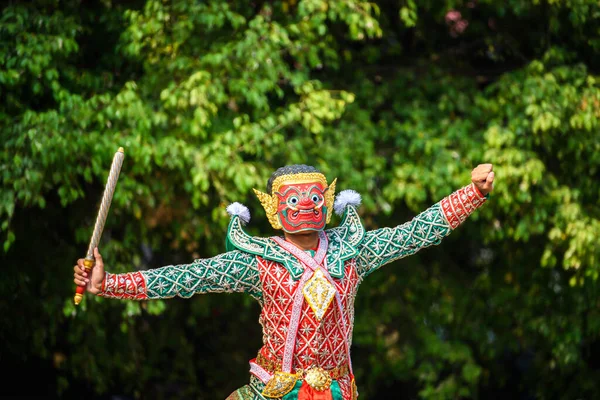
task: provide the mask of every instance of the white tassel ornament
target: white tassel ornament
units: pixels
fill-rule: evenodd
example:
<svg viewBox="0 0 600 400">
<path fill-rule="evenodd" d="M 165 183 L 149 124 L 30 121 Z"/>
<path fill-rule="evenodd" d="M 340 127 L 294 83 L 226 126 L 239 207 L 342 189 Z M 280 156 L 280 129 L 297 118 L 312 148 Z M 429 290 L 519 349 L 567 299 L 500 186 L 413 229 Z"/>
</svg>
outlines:
<svg viewBox="0 0 600 400">
<path fill-rule="evenodd" d="M 250 217 L 251 219 L 249 208 L 244 205 L 238 202 L 234 202 L 229 205 L 226 210 L 230 216 L 238 216 L 244 224 L 246 224 L 250 221 Z"/>
<path fill-rule="evenodd" d="M 342 216 L 347 205 L 357 207 L 361 204 L 361 195 L 357 192 L 353 190 L 344 190 L 339 193 L 336 197 L 334 204 L 334 210 L 337 215 Z"/>
</svg>

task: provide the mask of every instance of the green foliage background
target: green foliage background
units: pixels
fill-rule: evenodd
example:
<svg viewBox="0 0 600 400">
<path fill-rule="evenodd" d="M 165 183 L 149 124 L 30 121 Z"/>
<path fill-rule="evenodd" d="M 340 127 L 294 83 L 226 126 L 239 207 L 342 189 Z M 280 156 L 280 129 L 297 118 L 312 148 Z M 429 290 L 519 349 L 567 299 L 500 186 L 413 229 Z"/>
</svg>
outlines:
<svg viewBox="0 0 600 400">
<path fill-rule="evenodd" d="M 185 262 L 223 252 L 228 202 L 241 201 L 252 209 L 251 234 L 273 234 L 258 201 L 251 194 L 251 187 L 263 189 L 272 170 L 287 163 L 309 163 L 338 180 L 338 190 L 353 188 L 363 195 L 362 215 L 369 229 L 398 224 L 470 181 L 470 170 L 479 163 L 493 162 L 498 182 L 489 203 L 441 244 L 385 268 L 363 283 L 357 300 L 353 356 L 361 398 L 460 399 L 587 399 L 600 398 L 600 292 L 599 288 L 600 186 L 600 4 L 591 0 L 399 0 L 182 1 L 44 0 L 4 2 L 0 17 L 0 238 L 2 245 L 0 291 L 0 359 L 10 368 L 0 392 L 43 395 L 47 398 L 110 398 L 114 393 L 137 399 L 201 398 L 222 399 L 247 381 L 247 363 L 261 344 L 257 304 L 244 295 L 209 295 L 155 302 L 122 302 L 89 297 L 76 309 L 72 304 L 72 266 L 85 252 L 113 153 L 122 145 L 127 154 L 100 247 L 109 271 L 120 272 Z M 28 386 L 10 384 L 20 376 L 30 380 Z"/>
</svg>

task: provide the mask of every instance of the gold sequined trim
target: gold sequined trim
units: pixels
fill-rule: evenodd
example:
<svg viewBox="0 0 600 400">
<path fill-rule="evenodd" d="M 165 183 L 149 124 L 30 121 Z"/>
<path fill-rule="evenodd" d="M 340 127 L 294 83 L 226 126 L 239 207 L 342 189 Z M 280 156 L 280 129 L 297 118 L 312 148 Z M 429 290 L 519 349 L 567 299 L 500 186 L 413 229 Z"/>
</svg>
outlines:
<svg viewBox="0 0 600 400">
<path fill-rule="evenodd" d="M 268 372 L 272 374 L 276 372 L 281 370 L 281 362 L 275 361 L 265 357 L 260 351 L 257 356 L 255 361 L 257 365 L 258 365 Z M 349 374 L 349 369 L 348 364 L 344 364 L 340 366 L 332 369 L 326 370 L 332 379 L 336 380 Z M 304 372 L 300 370 L 299 372 Z"/>
<path fill-rule="evenodd" d="M 256 364 L 262 367 L 262 368 L 270 373 L 272 373 L 278 369 L 278 366 L 282 365 L 281 364 L 281 362 L 274 361 L 266 357 L 260 352 L 259 352 L 256 358 Z"/>
<path fill-rule="evenodd" d="M 277 177 L 272 184 L 272 188 L 271 193 L 276 193 L 283 184 L 297 184 L 313 182 L 317 182 L 321 183 L 325 187 L 327 187 L 327 183 L 326 178 L 323 174 L 314 172 L 312 173 L 302 173 L 282 175 Z"/>
</svg>

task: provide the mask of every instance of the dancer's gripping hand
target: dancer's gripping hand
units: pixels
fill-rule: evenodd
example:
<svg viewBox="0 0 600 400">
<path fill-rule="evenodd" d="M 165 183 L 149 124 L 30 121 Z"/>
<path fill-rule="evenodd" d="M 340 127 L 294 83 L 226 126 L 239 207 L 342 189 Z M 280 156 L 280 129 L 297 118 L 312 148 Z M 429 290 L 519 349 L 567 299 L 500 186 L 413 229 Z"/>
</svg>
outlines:
<svg viewBox="0 0 600 400">
<path fill-rule="evenodd" d="M 493 171 L 493 164 L 480 164 L 473 169 L 471 173 L 472 181 L 483 195 L 487 195 L 489 193 L 493 190 L 493 185 L 495 173 Z"/>
<path fill-rule="evenodd" d="M 81 286 L 85 285 L 87 291 L 93 294 L 97 294 L 101 292 L 102 288 L 102 284 L 105 276 L 103 260 L 97 248 L 95 248 L 94 253 L 95 263 L 91 270 L 91 274 L 87 273 L 84 266 L 84 259 L 79 259 L 74 267 L 74 281 L 76 285 Z"/>
</svg>

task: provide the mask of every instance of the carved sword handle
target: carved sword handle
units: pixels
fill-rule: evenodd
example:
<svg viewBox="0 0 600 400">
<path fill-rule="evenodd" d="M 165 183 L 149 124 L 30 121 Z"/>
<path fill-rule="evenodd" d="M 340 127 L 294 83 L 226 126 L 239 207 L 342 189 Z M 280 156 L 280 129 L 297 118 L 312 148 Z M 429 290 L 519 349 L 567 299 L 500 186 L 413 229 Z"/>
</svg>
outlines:
<svg viewBox="0 0 600 400">
<path fill-rule="evenodd" d="M 115 153 L 99 209 L 96 221 L 85 259 L 84 264 L 88 277 L 91 277 L 91 270 L 94 266 L 95 260 L 93 251 L 98 244 L 100 240 L 108 213 L 124 158 L 124 151 L 122 147 L 119 147 L 118 151 Z M 77 286 L 73 302 L 77 305 L 82 301 L 85 290 L 85 285 L 83 286 Z"/>
</svg>

